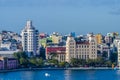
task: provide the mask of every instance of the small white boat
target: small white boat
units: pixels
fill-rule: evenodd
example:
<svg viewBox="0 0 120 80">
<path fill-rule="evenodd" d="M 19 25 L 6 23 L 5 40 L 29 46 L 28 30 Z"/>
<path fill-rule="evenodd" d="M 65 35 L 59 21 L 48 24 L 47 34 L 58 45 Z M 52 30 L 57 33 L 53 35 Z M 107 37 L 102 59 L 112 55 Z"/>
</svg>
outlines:
<svg viewBox="0 0 120 80">
<path fill-rule="evenodd" d="M 51 75 L 49 73 L 45 73 L 45 76 L 48 77 Z"/>
</svg>

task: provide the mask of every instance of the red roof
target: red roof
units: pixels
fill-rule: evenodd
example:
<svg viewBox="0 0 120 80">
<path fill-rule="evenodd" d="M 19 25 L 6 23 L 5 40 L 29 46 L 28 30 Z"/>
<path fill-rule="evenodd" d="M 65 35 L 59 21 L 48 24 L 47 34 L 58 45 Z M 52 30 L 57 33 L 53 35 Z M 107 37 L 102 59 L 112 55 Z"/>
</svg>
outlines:
<svg viewBox="0 0 120 80">
<path fill-rule="evenodd" d="M 47 55 L 49 53 L 65 53 L 66 49 L 66 47 L 46 47 L 46 51 Z"/>
</svg>

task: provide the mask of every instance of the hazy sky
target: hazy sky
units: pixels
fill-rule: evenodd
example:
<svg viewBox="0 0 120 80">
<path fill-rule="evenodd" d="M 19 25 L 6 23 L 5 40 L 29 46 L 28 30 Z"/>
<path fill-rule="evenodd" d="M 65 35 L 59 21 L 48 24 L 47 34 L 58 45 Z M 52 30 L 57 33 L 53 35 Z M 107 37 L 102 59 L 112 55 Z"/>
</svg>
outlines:
<svg viewBox="0 0 120 80">
<path fill-rule="evenodd" d="M 76 32 L 78 34 L 85 34 L 89 32 L 100 33 L 106 34 L 108 32 L 112 32 L 116 31 L 120 33 L 120 0 L 0 0 L 0 30 L 9 30 L 17 32 L 20 32 L 22 28 L 23 29 L 25 25 L 27 20 L 31 20 L 33 21 L 33 25 L 38 29 L 39 29 L 39 32 L 45 32 L 50 33 L 54 31 L 56 31 L 62 33 Z"/>
</svg>

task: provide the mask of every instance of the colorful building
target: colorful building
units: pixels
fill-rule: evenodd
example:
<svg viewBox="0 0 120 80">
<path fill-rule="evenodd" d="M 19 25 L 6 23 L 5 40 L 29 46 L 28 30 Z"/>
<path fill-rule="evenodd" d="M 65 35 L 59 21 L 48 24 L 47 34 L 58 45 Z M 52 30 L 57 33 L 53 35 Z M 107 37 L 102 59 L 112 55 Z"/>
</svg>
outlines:
<svg viewBox="0 0 120 80">
<path fill-rule="evenodd" d="M 102 35 L 101 34 L 97 34 L 95 35 L 97 44 L 101 44 L 102 42 Z"/>
<path fill-rule="evenodd" d="M 3 70 L 4 68 L 4 64 L 2 60 L 0 60 L 0 70 Z"/>
<path fill-rule="evenodd" d="M 14 58 L 1 57 L 0 58 L 0 69 L 14 69 L 18 68 L 18 60 Z"/>
<path fill-rule="evenodd" d="M 53 57 L 59 61 L 61 61 L 59 62 L 65 61 L 65 55 L 66 47 L 64 46 L 47 46 L 46 49 L 46 59 L 52 59 Z"/>
</svg>

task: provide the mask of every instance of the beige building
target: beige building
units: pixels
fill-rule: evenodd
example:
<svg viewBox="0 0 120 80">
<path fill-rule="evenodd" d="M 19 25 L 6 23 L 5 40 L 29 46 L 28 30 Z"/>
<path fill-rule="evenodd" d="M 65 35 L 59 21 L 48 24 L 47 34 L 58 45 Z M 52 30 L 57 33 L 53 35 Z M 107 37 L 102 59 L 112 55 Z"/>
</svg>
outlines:
<svg viewBox="0 0 120 80">
<path fill-rule="evenodd" d="M 90 40 L 86 41 L 76 42 L 74 38 L 70 36 L 67 38 L 66 45 L 66 56 L 65 60 L 66 62 L 70 62 L 71 58 L 86 59 L 96 59 L 97 57 L 97 44 L 95 36 L 89 36 L 88 39 Z"/>
<path fill-rule="evenodd" d="M 51 35 L 52 41 L 53 43 L 58 44 L 61 42 L 62 42 L 62 36 L 58 34 L 60 33 L 55 32 Z"/>
</svg>

